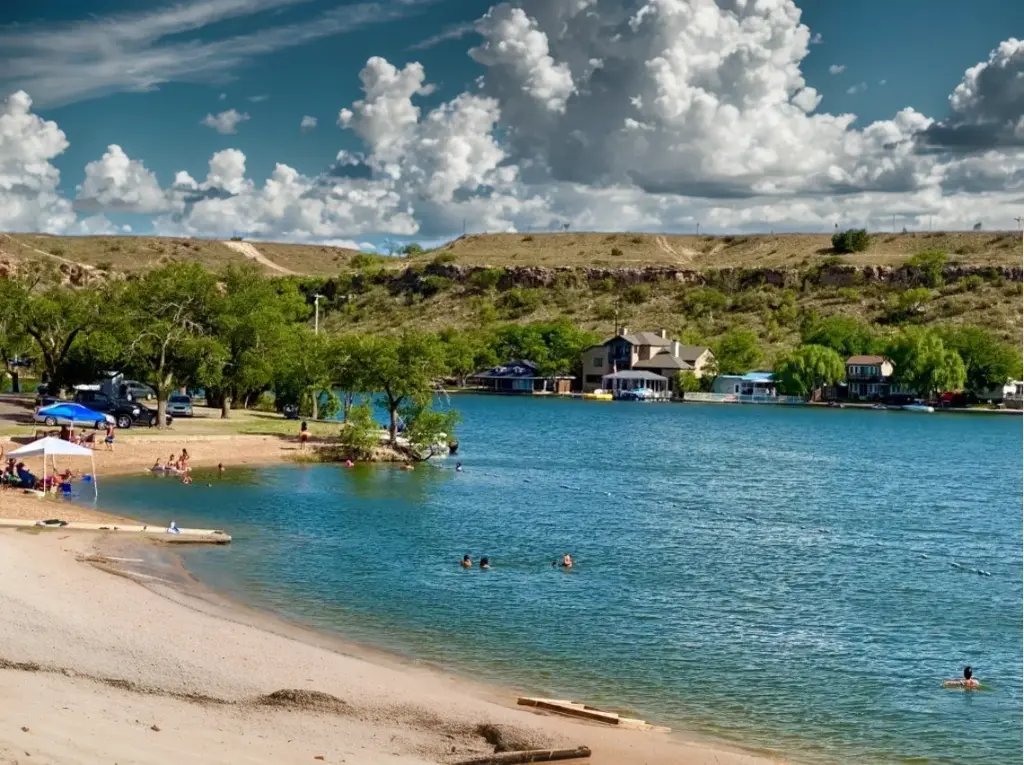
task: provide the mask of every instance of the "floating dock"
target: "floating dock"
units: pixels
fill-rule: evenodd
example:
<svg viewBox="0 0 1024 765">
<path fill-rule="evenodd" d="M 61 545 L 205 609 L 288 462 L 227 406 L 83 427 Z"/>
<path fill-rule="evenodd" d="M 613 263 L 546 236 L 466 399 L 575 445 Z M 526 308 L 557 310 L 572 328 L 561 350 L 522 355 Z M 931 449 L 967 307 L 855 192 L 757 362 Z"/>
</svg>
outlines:
<svg viewBox="0 0 1024 765">
<path fill-rule="evenodd" d="M 532 707 L 565 715 L 616 726 L 627 729 L 663 732 L 668 732 L 669 728 L 652 725 L 643 720 L 632 718 L 623 717 L 616 713 L 600 710 L 590 706 L 568 700 L 551 699 L 528 697 L 519 697 L 517 701 L 519 705 Z"/>
<path fill-rule="evenodd" d="M 101 532 L 134 535 L 169 543 L 212 544 L 229 544 L 233 538 L 223 530 L 178 528 L 173 532 L 162 526 L 124 524 L 72 522 L 60 521 L 56 523 L 30 520 L 0 518 L 0 528 L 69 531 Z"/>
</svg>

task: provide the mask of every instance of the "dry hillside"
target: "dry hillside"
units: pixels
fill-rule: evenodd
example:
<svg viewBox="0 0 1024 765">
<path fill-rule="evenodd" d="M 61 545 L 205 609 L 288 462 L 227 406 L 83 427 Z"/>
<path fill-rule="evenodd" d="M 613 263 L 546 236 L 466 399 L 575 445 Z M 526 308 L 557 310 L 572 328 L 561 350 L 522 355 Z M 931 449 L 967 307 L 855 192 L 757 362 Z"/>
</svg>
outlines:
<svg viewBox="0 0 1024 765">
<path fill-rule="evenodd" d="M 803 234 L 706 236 L 616 233 L 473 234 L 412 258 L 380 259 L 383 266 L 397 268 L 429 262 L 439 255 L 460 265 L 513 266 L 566 266 L 620 268 L 664 266 L 698 270 L 735 267 L 754 268 L 803 267 L 832 254 L 829 234 Z M 68 237 L 28 234 L 0 234 L 0 261 L 47 260 L 56 264 L 130 273 L 175 261 L 193 260 L 214 269 L 247 260 L 246 255 L 217 240 L 124 236 Z M 952 262 L 972 266 L 1020 266 L 1022 257 L 1021 233 L 1012 232 L 923 232 L 903 234 L 874 234 L 868 251 L 845 256 L 843 261 L 852 265 L 897 265 L 910 256 L 926 249 L 946 250 Z M 277 269 L 260 264 L 270 274 L 292 273 L 315 276 L 328 276 L 353 271 L 361 265 L 355 251 L 335 247 L 252 241 L 251 246 Z"/>
</svg>

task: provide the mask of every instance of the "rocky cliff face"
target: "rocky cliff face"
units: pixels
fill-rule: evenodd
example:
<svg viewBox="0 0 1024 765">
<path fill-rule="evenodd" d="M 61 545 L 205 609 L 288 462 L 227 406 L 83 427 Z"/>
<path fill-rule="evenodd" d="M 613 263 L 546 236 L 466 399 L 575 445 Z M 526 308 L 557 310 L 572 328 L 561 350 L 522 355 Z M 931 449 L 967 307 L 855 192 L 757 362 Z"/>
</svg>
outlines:
<svg viewBox="0 0 1024 765">
<path fill-rule="evenodd" d="M 727 291 L 755 288 L 763 285 L 798 289 L 804 285 L 824 287 L 850 287 L 874 284 L 884 284 L 907 288 L 926 285 L 927 280 L 922 270 L 908 266 L 889 267 L 875 266 L 822 265 L 805 269 L 714 269 L 699 271 L 665 267 L 623 268 L 559 267 L 512 267 L 499 269 L 444 263 L 430 263 L 420 270 L 408 268 L 396 274 L 379 275 L 375 281 L 388 284 L 395 291 L 418 291 L 428 276 L 442 277 L 457 283 L 469 283 L 478 272 L 497 271 L 497 287 L 504 290 L 515 287 L 544 288 L 567 282 L 581 284 L 609 280 L 619 285 L 645 284 L 673 282 L 685 285 L 701 285 L 714 286 Z M 943 269 L 943 280 L 948 283 L 970 276 L 977 276 L 987 281 L 999 279 L 1022 283 L 1024 269 L 1016 267 L 998 267 L 948 266 Z"/>
</svg>

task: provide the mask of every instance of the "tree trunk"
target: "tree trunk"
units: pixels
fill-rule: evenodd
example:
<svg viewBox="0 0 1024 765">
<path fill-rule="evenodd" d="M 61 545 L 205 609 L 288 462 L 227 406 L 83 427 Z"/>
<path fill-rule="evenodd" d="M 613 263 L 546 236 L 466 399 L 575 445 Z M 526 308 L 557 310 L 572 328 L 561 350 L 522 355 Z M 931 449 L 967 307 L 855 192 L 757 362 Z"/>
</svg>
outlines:
<svg viewBox="0 0 1024 765">
<path fill-rule="evenodd" d="M 318 417 L 319 389 L 313 391 L 311 406 L 311 419 L 315 421 Z"/>
<path fill-rule="evenodd" d="M 221 419 L 228 419 L 230 416 L 232 399 L 230 395 L 225 392 L 221 401 Z"/>
<path fill-rule="evenodd" d="M 162 429 L 166 427 L 166 418 L 167 404 L 166 397 L 159 388 L 156 393 L 157 397 L 157 428 Z"/>
<path fill-rule="evenodd" d="M 397 441 L 398 411 L 398 405 L 396 404 L 389 403 L 389 412 L 390 418 L 389 429 L 390 441 L 393 446 Z"/>
<path fill-rule="evenodd" d="M 12 370 L 10 374 L 12 381 L 12 393 L 17 394 L 21 392 L 20 387 L 20 383 L 19 372 Z"/>
<path fill-rule="evenodd" d="M 349 414 L 354 402 L 354 392 L 345 392 L 342 399 L 343 405 L 343 422 L 348 423 Z"/>
</svg>

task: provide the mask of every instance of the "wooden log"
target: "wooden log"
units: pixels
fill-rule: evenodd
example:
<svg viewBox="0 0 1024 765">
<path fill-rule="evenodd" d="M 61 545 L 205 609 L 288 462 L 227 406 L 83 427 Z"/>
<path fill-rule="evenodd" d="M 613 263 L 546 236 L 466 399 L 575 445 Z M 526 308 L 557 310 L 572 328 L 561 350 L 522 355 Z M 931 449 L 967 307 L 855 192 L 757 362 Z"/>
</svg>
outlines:
<svg viewBox="0 0 1024 765">
<path fill-rule="evenodd" d="M 581 759 L 588 759 L 591 755 L 591 750 L 584 745 L 573 749 L 530 750 L 515 752 L 498 753 L 478 758 L 459 761 L 454 765 L 526 765 L 530 763 L 534 763 Z"/>
</svg>

